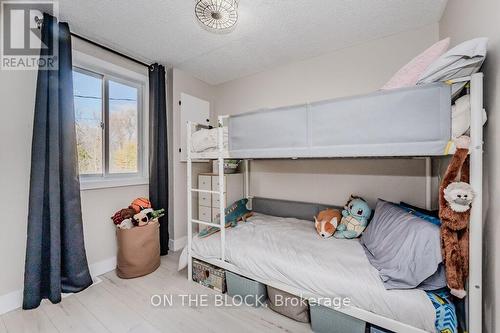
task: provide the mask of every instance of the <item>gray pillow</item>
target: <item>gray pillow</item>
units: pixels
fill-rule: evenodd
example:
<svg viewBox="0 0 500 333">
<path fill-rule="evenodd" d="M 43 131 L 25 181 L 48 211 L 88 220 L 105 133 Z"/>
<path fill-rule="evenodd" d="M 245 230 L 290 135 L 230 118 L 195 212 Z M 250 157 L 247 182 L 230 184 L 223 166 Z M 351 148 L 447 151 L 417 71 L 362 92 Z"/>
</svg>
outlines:
<svg viewBox="0 0 500 333">
<path fill-rule="evenodd" d="M 446 282 L 442 260 L 440 241 L 440 228 L 408 212 L 394 204 L 378 199 L 373 219 L 364 232 L 360 241 L 371 264 L 378 270 L 385 287 L 389 289 L 406 289 L 415 288 L 430 290 L 446 287 Z"/>
<path fill-rule="evenodd" d="M 423 84 L 448 80 L 461 77 L 468 76 L 479 71 L 481 66 L 485 59 L 487 52 L 488 38 L 482 37 L 469 40 L 462 43 L 449 50 L 428 67 L 424 73 L 420 77 L 417 84 Z M 465 86 L 466 82 L 453 84 L 452 89 L 452 96 L 455 97 L 461 89 Z"/>
</svg>

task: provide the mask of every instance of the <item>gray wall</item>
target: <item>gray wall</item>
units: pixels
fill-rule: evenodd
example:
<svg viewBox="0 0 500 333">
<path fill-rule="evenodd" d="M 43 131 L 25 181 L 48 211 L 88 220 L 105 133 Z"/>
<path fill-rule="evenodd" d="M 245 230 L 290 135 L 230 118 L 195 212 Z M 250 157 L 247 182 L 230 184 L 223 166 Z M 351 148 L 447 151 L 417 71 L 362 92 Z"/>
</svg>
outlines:
<svg viewBox="0 0 500 333">
<path fill-rule="evenodd" d="M 500 225 L 497 220 L 500 215 L 500 179 L 499 175 L 500 169 L 500 119 L 499 115 L 500 101 L 499 85 L 500 81 L 500 0 L 449 0 L 440 24 L 440 34 L 442 38 L 450 36 L 453 46 L 467 39 L 484 36 L 489 38 L 489 46 L 487 59 L 484 67 L 485 79 L 485 105 L 488 115 L 488 122 L 485 128 L 485 160 L 484 170 L 485 174 L 484 185 L 485 194 L 484 199 L 485 214 L 484 231 L 484 247 L 483 276 L 484 284 L 483 293 L 484 331 L 489 333 L 500 332 L 500 325 L 497 321 L 500 317 L 500 289 L 495 287 L 495 283 L 500 275 L 500 248 L 499 244 L 500 234 Z"/>
</svg>

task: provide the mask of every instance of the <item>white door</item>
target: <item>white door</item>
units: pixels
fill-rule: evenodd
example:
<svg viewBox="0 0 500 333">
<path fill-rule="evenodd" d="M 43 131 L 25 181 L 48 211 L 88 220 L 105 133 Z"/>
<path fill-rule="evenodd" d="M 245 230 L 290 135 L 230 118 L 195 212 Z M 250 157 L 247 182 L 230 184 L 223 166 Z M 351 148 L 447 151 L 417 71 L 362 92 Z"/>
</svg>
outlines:
<svg viewBox="0 0 500 333">
<path fill-rule="evenodd" d="M 209 125 L 210 109 L 210 103 L 204 100 L 181 92 L 181 103 L 180 107 L 181 113 L 181 121 L 180 125 L 181 131 L 180 130 L 181 135 L 180 142 L 181 144 L 180 149 L 181 157 L 181 161 L 187 161 L 186 144 L 186 122 L 191 121 L 200 124 Z"/>
</svg>

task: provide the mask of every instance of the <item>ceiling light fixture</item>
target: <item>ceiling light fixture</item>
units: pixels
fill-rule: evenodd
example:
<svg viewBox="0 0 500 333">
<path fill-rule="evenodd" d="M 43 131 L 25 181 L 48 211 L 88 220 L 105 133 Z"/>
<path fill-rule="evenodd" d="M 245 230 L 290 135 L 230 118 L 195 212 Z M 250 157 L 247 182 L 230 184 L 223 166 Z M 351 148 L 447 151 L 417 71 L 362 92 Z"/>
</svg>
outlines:
<svg viewBox="0 0 500 333">
<path fill-rule="evenodd" d="M 202 26 L 202 27 L 211 32 L 220 33 L 226 33 L 230 32 L 235 28 L 238 18 L 238 4 L 239 0 L 197 0 L 195 7 L 195 14 L 198 21 Z"/>
</svg>

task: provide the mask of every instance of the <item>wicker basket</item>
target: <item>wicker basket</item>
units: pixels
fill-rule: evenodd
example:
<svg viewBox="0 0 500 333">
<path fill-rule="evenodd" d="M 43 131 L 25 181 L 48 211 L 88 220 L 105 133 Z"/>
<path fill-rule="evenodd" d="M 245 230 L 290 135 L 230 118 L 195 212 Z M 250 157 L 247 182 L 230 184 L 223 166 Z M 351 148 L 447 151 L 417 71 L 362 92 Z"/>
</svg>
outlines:
<svg viewBox="0 0 500 333">
<path fill-rule="evenodd" d="M 116 274 L 121 278 L 129 279 L 146 275 L 151 273 L 157 269 L 160 265 L 159 225 L 159 221 L 155 220 L 145 226 L 139 227 L 135 227 L 131 229 L 116 229 L 117 243 L 117 263 Z"/>
</svg>

